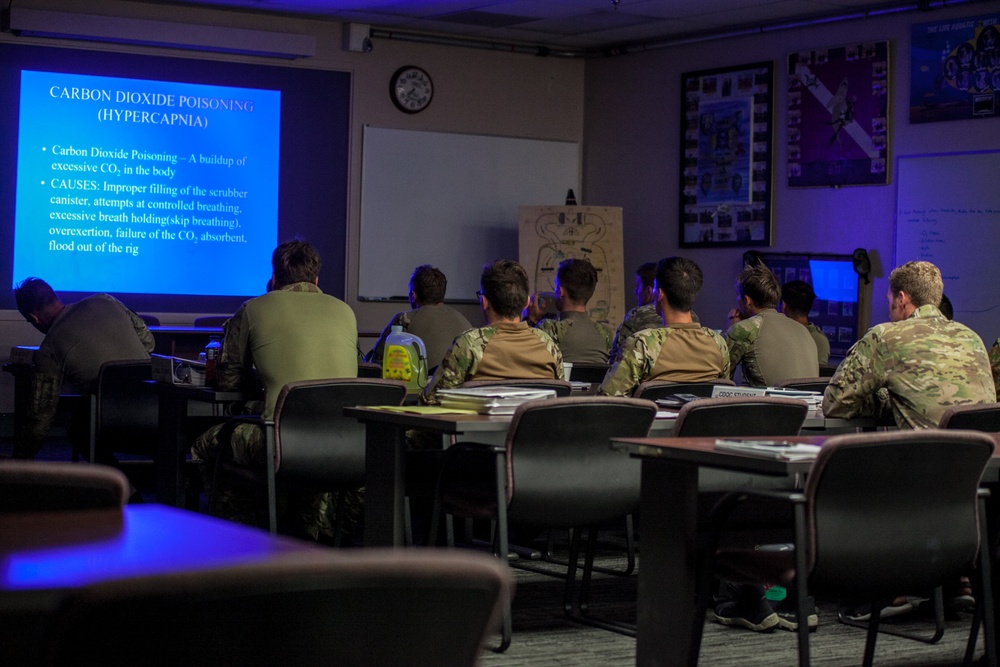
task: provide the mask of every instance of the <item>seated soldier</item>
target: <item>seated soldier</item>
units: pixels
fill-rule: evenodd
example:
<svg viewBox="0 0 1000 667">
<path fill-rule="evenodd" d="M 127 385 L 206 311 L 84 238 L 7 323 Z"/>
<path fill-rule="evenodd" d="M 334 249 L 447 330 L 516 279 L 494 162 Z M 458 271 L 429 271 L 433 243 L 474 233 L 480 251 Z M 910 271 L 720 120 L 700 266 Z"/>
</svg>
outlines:
<svg viewBox="0 0 1000 667">
<path fill-rule="evenodd" d="M 665 380 L 683 382 L 706 381 L 729 376 L 729 358 L 726 343 L 718 333 L 694 322 L 692 318 L 692 305 L 702 286 L 703 276 L 697 264 L 687 258 L 671 257 L 660 261 L 656 268 L 654 287 L 655 308 L 661 319 L 662 327 L 642 330 L 625 340 L 620 358 L 614 363 L 599 389 L 598 393 L 616 396 L 629 396 L 641 382 L 652 380 Z"/>
<path fill-rule="evenodd" d="M 26 417 L 15 435 L 13 454 L 15 458 L 34 458 L 39 451 L 55 417 L 64 379 L 79 393 L 96 393 L 99 370 L 105 362 L 123 360 L 147 360 L 154 347 L 153 336 L 142 319 L 116 299 L 106 294 L 96 294 L 69 305 L 63 304 L 49 284 L 40 278 L 27 278 L 15 288 L 15 299 L 19 313 L 36 329 L 45 335 L 36 355 L 29 406 Z M 89 413 L 84 409 L 74 414 L 70 434 L 74 447 L 86 449 L 87 438 L 85 434 Z M 115 464 L 114 453 L 98 451 L 100 462 Z"/>
<path fill-rule="evenodd" d="M 737 278 L 738 305 L 728 313 L 730 326 L 726 334 L 730 358 L 730 379 L 738 367 L 742 368 L 744 382 L 751 386 L 773 386 L 780 381 L 792 378 L 815 377 L 819 375 L 819 364 L 816 344 L 805 328 L 776 311 L 781 292 L 777 277 L 762 263 L 744 268 Z"/>
<path fill-rule="evenodd" d="M 613 339 L 610 355 L 611 362 L 618 361 L 625 342 L 630 336 L 645 329 L 662 327 L 662 319 L 655 307 L 656 298 L 654 284 L 657 264 L 653 262 L 643 263 L 636 271 L 634 293 L 639 303 L 636 307 L 627 312 Z"/>
<path fill-rule="evenodd" d="M 809 313 L 817 296 L 811 285 L 801 280 L 793 280 L 784 284 L 781 289 L 782 311 L 787 317 L 805 326 L 808 332 L 816 344 L 819 364 L 823 365 L 828 362 L 830 354 L 830 341 L 820 328 L 808 320 Z"/>
<path fill-rule="evenodd" d="M 432 369 L 440 363 L 445 352 L 459 334 L 473 327 L 466 317 L 453 308 L 443 303 L 447 286 L 447 279 L 439 269 L 426 264 L 417 267 L 411 276 L 409 284 L 409 299 L 412 310 L 397 313 L 385 328 L 376 344 L 366 357 L 365 361 L 382 365 L 385 344 L 393 326 L 401 326 L 403 331 L 419 337 L 426 347 L 428 367 Z"/>
<path fill-rule="evenodd" d="M 557 319 L 543 319 L 544 314 L 538 305 L 537 294 L 529 306 L 529 319 L 539 322 L 536 326 L 550 335 L 558 345 L 566 362 L 596 363 L 601 364 L 608 362 L 612 336 L 608 327 L 591 319 L 588 313 L 587 304 L 595 291 L 599 274 L 589 260 L 572 258 L 561 261 L 558 267 L 555 283 L 557 297 L 556 302 L 559 314 Z"/>
<path fill-rule="evenodd" d="M 468 380 L 516 379 L 535 378 L 564 379 L 562 354 L 551 337 L 542 330 L 530 327 L 521 320 L 521 312 L 527 306 L 529 290 L 527 274 L 518 263 L 510 260 L 496 260 L 485 265 L 481 279 L 481 290 L 477 293 L 487 326 L 467 331 L 458 336 L 446 353 L 428 386 L 422 394 L 423 403 L 434 404 L 438 402 L 436 393 L 439 389 L 455 387 Z"/>
</svg>

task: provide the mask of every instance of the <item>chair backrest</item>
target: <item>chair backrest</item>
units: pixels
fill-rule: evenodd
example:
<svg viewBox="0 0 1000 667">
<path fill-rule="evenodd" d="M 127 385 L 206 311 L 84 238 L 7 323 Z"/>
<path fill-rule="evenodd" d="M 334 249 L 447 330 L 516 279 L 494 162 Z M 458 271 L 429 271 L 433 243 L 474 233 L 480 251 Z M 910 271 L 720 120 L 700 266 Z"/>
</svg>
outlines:
<svg viewBox="0 0 1000 667">
<path fill-rule="evenodd" d="M 0 460 L 0 513 L 14 512 L 80 510 L 121 508 L 129 496 L 129 482 L 122 472 L 112 467 L 100 465 L 87 465 L 64 462 Z"/>
<path fill-rule="evenodd" d="M 792 378 L 781 381 L 775 384 L 775 387 L 808 391 L 813 391 L 824 392 L 829 384 L 831 377 L 813 377 L 809 378 Z"/>
<path fill-rule="evenodd" d="M 608 363 L 573 362 L 572 366 L 571 377 L 566 379 L 578 382 L 585 382 L 593 384 L 602 383 L 610 367 Z"/>
<path fill-rule="evenodd" d="M 557 397 L 569 397 L 572 392 L 572 384 L 565 380 L 531 378 L 529 379 L 476 380 L 467 381 L 458 386 L 465 388 L 487 386 L 510 387 L 534 389 L 551 389 L 555 391 Z"/>
<path fill-rule="evenodd" d="M 358 367 L 358 378 L 382 378 L 382 370 L 381 365 L 371 362 L 359 362 Z"/>
<path fill-rule="evenodd" d="M 365 466 L 365 427 L 356 418 L 343 416 L 343 407 L 363 405 L 401 405 L 406 393 L 406 384 L 400 381 L 371 378 L 327 379 L 292 382 L 283 387 L 277 399 L 274 416 L 275 464 L 276 480 L 305 485 L 364 483 Z"/>
<path fill-rule="evenodd" d="M 474 666 L 484 639 L 499 616 L 499 600 L 510 597 L 514 584 L 508 568 L 487 555 L 466 552 L 365 550 L 363 554 L 336 554 L 318 550 L 291 554 L 271 561 L 227 568 L 129 579 L 93 585 L 70 596 L 57 612 L 49 640 L 51 665 L 295 665 L 318 664 L 352 666 L 413 665 Z"/>
<path fill-rule="evenodd" d="M 231 316 L 229 315 L 213 315 L 209 316 L 203 316 L 195 318 L 193 322 L 193 327 L 203 327 L 207 328 L 222 327 Z"/>
<path fill-rule="evenodd" d="M 711 397 L 713 389 L 717 386 L 734 386 L 735 383 L 731 380 L 723 378 L 704 382 L 674 382 L 658 380 L 646 381 L 637 386 L 633 393 L 633 397 L 650 400 L 654 400 L 671 395 L 685 393 L 707 398 Z"/>
<path fill-rule="evenodd" d="M 974 404 L 949 407 L 942 416 L 939 427 L 945 429 L 961 429 L 991 432 L 1000 432 L 1000 404 L 996 403 L 988 404 Z"/>
<path fill-rule="evenodd" d="M 138 315 L 143 321 L 147 326 L 160 326 L 160 321 L 158 317 L 154 315 L 149 314 L 145 314 L 139 313 Z"/>
<path fill-rule="evenodd" d="M 810 583 L 845 594 L 862 591 L 869 595 L 896 596 L 903 590 L 925 590 L 955 579 L 975 560 L 979 540 L 977 491 L 985 468 L 994 451 L 993 439 L 982 432 L 937 430 L 905 431 L 837 436 L 826 441 L 808 477 L 805 491 L 808 501 Z"/>
<path fill-rule="evenodd" d="M 103 364 L 99 371 L 94 418 L 92 451 L 95 447 L 110 451 L 119 451 L 151 455 L 156 451 L 158 436 L 158 396 L 147 389 L 141 383 L 152 378 L 150 360 L 112 361 Z"/>
<path fill-rule="evenodd" d="M 729 398 L 710 398 L 691 401 L 682 406 L 674 424 L 673 435 L 677 437 L 708 436 L 730 437 L 737 436 L 791 436 L 798 435 L 808 413 L 808 406 L 805 401 L 795 399 L 774 397 L 733 397 Z"/>
<path fill-rule="evenodd" d="M 593 396 L 527 402 L 519 407 L 513 416 L 506 443 L 508 517 L 511 522 L 544 527 L 598 525 L 636 511 L 639 502 L 640 470 L 639 461 L 610 448 L 611 437 L 643 437 L 647 435 L 656 413 L 655 403 L 637 399 Z"/>
</svg>

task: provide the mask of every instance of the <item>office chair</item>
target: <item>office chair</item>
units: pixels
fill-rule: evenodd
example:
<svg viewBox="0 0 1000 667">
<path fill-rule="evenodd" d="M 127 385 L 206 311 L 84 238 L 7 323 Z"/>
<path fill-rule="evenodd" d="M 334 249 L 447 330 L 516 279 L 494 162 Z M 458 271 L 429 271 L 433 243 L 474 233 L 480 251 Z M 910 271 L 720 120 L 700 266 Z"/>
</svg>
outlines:
<svg viewBox="0 0 1000 667">
<path fill-rule="evenodd" d="M 122 472 L 112 467 L 100 465 L 82 465 L 66 462 L 6 460 L 0 462 L 0 513 L 38 511 L 106 509 L 120 509 L 127 501 L 129 494 L 129 481 Z"/>
<path fill-rule="evenodd" d="M 775 384 L 775 388 L 782 388 L 809 391 L 815 391 L 822 394 L 829 384 L 831 377 L 823 376 L 825 377 L 801 378 L 793 378 L 784 380 Z"/>
<path fill-rule="evenodd" d="M 930 590 L 955 579 L 975 566 L 976 611 L 965 654 L 966 665 L 971 661 L 981 623 L 986 637 L 986 664 L 996 665 L 992 591 L 990 577 L 991 558 L 986 537 L 986 523 L 980 516 L 983 497 L 978 488 L 985 468 L 994 451 L 993 439 L 984 434 L 966 431 L 929 430 L 835 436 L 825 442 L 801 492 L 765 492 L 772 499 L 782 496 L 794 511 L 794 549 L 717 544 L 730 512 L 760 492 L 750 489 L 727 495 L 713 512 L 714 536 L 700 586 L 699 613 L 705 613 L 712 575 L 735 581 L 782 584 L 794 591 L 798 619 L 805 619 L 807 595 L 816 592 L 861 596 L 870 601 L 872 612 L 868 627 L 863 665 L 870 667 L 879 630 L 879 612 L 902 590 Z M 798 623 L 799 665 L 809 665 L 809 624 Z"/>
<path fill-rule="evenodd" d="M 269 529 L 272 534 L 277 533 L 277 488 L 294 489 L 300 491 L 344 491 L 365 486 L 365 427 L 355 419 L 343 415 L 343 407 L 362 405 L 401 405 L 406 393 L 406 385 L 400 381 L 369 378 L 311 380 L 292 382 L 283 387 L 276 401 L 273 421 L 249 420 L 240 417 L 230 421 L 234 424 L 247 421 L 262 424 L 266 432 L 268 466 L 264 471 L 236 464 L 227 458 L 228 447 L 222 447 L 216 461 L 216 477 L 222 474 L 266 490 Z M 343 523 L 343 502 L 337 502 L 337 540 Z"/>
<path fill-rule="evenodd" d="M 509 549 L 508 528 L 519 524 L 541 529 L 574 527 L 564 591 L 563 608 L 572 620 L 628 634 L 628 628 L 588 616 L 586 589 L 591 574 L 598 527 L 636 511 L 639 500 L 639 462 L 609 448 L 611 437 L 641 437 L 647 435 L 656 413 L 655 403 L 636 399 L 603 397 L 577 397 L 527 402 L 516 409 L 503 447 L 470 442 L 458 443 L 444 452 L 429 535 L 436 536 L 441 513 L 468 518 L 489 519 L 496 522 L 496 553 L 506 563 Z M 576 572 L 584 529 L 589 529 L 579 603 L 574 607 Z M 504 651 L 511 642 L 510 606 L 505 611 L 501 645 L 495 650 Z M 449 544 L 454 539 L 448 529 Z"/>
<path fill-rule="evenodd" d="M 45 643 L 49 665 L 148 665 L 206 667 L 221 665 L 337 665 L 345 667 L 396 665 L 439 665 L 443 667 L 473 667 L 485 636 L 495 625 L 502 604 L 510 600 L 514 584 L 508 568 L 483 554 L 436 551 L 368 550 L 355 554 L 316 549 L 243 565 L 124 579 L 97 584 L 72 592 L 57 611 Z"/>
<path fill-rule="evenodd" d="M 734 386 L 735 384 L 732 380 L 721 378 L 703 382 L 676 382 L 657 380 L 646 381 L 637 386 L 633 393 L 633 397 L 654 400 L 676 394 L 686 393 L 706 398 L 711 397 L 713 389 L 717 386 Z"/>
<path fill-rule="evenodd" d="M 946 429 L 962 429 L 989 432 L 1000 432 L 1000 403 L 989 403 L 987 404 L 975 404 L 952 406 L 945 411 L 939 423 L 939 428 Z"/>
</svg>

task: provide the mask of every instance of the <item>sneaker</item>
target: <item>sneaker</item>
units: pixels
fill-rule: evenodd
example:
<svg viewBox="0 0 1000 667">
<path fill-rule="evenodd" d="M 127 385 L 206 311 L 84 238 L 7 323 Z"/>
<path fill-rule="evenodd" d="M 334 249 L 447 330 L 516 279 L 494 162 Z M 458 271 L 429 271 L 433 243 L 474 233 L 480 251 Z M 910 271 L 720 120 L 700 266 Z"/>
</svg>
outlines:
<svg viewBox="0 0 1000 667">
<path fill-rule="evenodd" d="M 975 609 L 975 600 L 968 577 L 961 577 L 954 585 L 944 587 L 944 596 L 945 602 L 949 610 L 954 611 L 969 611 Z"/>
<path fill-rule="evenodd" d="M 779 618 L 766 599 L 762 598 L 750 604 L 745 600 L 733 600 L 721 602 L 708 615 L 710 619 L 727 626 L 740 626 L 758 632 L 769 632 L 779 625 Z"/>
<path fill-rule="evenodd" d="M 914 607 L 906 598 L 898 598 L 891 603 L 883 608 L 880 613 L 880 620 L 883 620 L 911 612 Z M 854 608 L 841 609 L 841 613 L 845 619 L 858 622 L 865 622 L 871 620 L 871 609 L 869 603 L 865 603 Z"/>
<path fill-rule="evenodd" d="M 794 600 L 787 597 L 780 601 L 771 601 L 771 605 L 778 617 L 778 627 L 790 631 L 797 631 L 798 627 L 798 617 L 796 612 Z M 816 612 L 815 603 L 814 599 L 810 596 L 807 600 L 807 623 L 810 631 L 815 631 L 818 626 L 818 616 Z"/>
</svg>

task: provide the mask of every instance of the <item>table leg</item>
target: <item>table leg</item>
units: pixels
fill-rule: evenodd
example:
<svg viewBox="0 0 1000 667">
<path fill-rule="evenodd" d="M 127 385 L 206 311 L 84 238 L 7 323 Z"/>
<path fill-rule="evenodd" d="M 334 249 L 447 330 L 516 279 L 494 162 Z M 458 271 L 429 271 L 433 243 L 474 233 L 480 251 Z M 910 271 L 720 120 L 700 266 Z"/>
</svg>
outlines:
<svg viewBox="0 0 1000 667">
<path fill-rule="evenodd" d="M 364 540 L 365 546 L 404 546 L 405 450 L 405 429 L 390 425 L 368 422 L 366 426 L 366 456 L 365 517 Z"/>
<path fill-rule="evenodd" d="M 680 666 L 697 664 L 696 647 L 692 646 L 695 629 L 705 619 L 697 618 L 696 591 L 697 466 L 646 459 L 642 461 L 641 496 L 641 561 L 638 577 L 638 623 L 636 664 L 641 667 L 659 665 Z"/>
<path fill-rule="evenodd" d="M 156 477 L 157 499 L 159 503 L 181 507 L 185 507 L 185 486 L 184 465 L 189 446 L 184 427 L 187 416 L 188 402 L 186 398 L 160 393 L 158 403 L 158 424 L 159 436 L 156 466 Z"/>
</svg>

